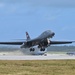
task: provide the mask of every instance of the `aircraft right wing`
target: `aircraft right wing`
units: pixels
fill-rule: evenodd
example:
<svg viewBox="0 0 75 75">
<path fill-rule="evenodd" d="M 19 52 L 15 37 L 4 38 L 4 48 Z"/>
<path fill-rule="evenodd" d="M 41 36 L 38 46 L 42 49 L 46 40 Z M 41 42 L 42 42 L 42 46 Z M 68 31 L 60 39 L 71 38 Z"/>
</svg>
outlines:
<svg viewBox="0 0 75 75">
<path fill-rule="evenodd" d="M 69 44 L 75 42 L 75 41 L 51 41 L 50 44 Z"/>
<path fill-rule="evenodd" d="M 0 44 L 12 45 L 21 45 L 26 42 L 0 42 Z"/>
</svg>

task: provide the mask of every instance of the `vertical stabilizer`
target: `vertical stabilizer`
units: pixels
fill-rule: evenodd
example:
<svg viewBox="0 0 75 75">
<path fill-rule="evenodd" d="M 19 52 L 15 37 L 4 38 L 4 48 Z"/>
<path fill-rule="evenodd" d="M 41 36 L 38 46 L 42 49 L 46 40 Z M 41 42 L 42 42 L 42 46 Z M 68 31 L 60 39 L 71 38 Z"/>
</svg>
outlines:
<svg viewBox="0 0 75 75">
<path fill-rule="evenodd" d="M 27 40 L 30 40 L 31 39 L 28 33 L 29 32 L 26 32 L 26 36 Z"/>
</svg>

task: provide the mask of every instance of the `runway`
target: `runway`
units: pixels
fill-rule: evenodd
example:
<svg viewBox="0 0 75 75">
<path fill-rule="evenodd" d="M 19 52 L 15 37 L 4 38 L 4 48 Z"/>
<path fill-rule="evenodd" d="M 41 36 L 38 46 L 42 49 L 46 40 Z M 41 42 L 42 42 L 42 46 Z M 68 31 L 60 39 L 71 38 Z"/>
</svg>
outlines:
<svg viewBox="0 0 75 75">
<path fill-rule="evenodd" d="M 49 54 L 46 56 L 34 56 L 36 55 L 32 56 L 27 56 L 29 55 L 25 56 L 0 56 L 0 60 L 62 60 L 66 59 L 64 60 L 71 59 L 75 59 L 75 55 L 71 55 L 61 54 Z"/>
</svg>

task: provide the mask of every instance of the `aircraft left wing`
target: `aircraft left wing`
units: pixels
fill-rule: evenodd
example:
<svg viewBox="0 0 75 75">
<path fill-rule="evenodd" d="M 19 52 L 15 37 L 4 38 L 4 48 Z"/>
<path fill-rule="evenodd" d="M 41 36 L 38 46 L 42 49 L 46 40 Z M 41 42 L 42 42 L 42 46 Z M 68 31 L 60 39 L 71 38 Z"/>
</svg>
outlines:
<svg viewBox="0 0 75 75">
<path fill-rule="evenodd" d="M 69 44 L 75 42 L 75 41 L 51 41 L 50 44 Z"/>
<path fill-rule="evenodd" d="M 58 44 L 69 44 L 75 42 L 75 41 L 50 41 L 50 45 L 54 45 L 55 43 L 55 45 Z M 0 44 L 13 45 L 22 45 L 22 44 L 27 42 L 24 41 L 20 41 L 22 42 L 17 41 L 19 42 L 0 42 Z M 35 40 L 37 39 L 28 41 L 30 44 L 32 42 L 34 44 L 30 46 L 38 45 L 40 42 L 40 40 Z"/>
<path fill-rule="evenodd" d="M 4 44 L 11 45 L 21 45 L 26 42 L 0 42 L 0 44 Z"/>
</svg>

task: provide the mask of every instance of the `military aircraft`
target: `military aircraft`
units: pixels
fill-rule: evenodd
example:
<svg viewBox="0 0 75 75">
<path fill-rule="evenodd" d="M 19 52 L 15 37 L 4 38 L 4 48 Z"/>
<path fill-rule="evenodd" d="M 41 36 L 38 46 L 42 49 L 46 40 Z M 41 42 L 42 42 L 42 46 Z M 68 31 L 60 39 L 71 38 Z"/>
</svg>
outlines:
<svg viewBox="0 0 75 75">
<path fill-rule="evenodd" d="M 75 42 L 75 41 L 51 41 L 50 38 L 54 38 L 52 37 L 56 34 L 50 30 L 47 30 L 45 31 L 39 36 L 37 38 L 31 39 L 27 31 L 26 34 L 26 38 L 28 39 L 24 40 L 26 39 L 20 39 L 23 41 L 9 42 L 0 42 L 0 44 L 13 45 L 21 45 L 20 49 L 21 48 L 25 49 L 29 52 L 31 53 L 29 54 L 41 55 L 45 54 L 47 51 L 47 47 L 51 45 L 52 45 L 56 44 L 54 45 L 59 44 L 69 44 Z M 35 48 L 35 46 L 36 46 L 36 47 Z"/>
</svg>

